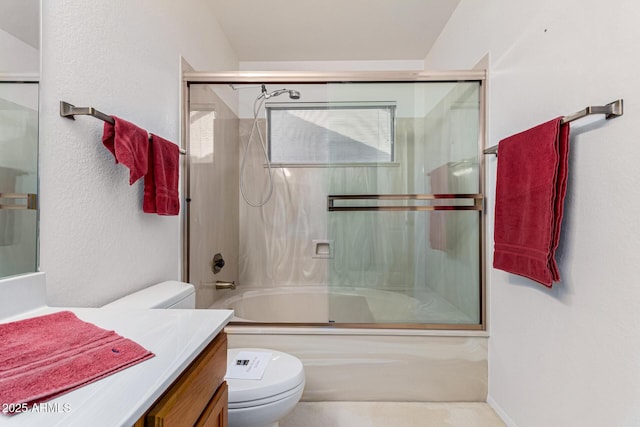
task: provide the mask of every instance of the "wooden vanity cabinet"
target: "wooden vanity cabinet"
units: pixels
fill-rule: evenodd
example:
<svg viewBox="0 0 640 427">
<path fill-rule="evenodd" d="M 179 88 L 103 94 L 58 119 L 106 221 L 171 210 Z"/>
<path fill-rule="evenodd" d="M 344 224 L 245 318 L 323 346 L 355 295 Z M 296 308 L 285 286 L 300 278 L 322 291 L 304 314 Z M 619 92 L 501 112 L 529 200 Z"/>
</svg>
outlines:
<svg viewBox="0 0 640 427">
<path fill-rule="evenodd" d="M 227 338 L 225 333 L 221 332 L 202 352 L 160 398 L 133 427 L 227 427 L 228 409 L 228 388 L 224 380 L 227 364 Z"/>
</svg>

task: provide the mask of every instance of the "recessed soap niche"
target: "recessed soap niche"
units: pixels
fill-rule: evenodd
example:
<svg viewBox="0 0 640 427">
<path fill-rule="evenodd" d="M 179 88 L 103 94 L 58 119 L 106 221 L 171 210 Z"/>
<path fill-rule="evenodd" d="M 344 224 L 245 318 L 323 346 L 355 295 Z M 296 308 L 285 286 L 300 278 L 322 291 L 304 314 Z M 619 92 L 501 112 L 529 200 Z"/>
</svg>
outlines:
<svg viewBox="0 0 640 427">
<path fill-rule="evenodd" d="M 334 240 L 312 240 L 312 258 L 325 259 L 334 259 Z"/>
</svg>

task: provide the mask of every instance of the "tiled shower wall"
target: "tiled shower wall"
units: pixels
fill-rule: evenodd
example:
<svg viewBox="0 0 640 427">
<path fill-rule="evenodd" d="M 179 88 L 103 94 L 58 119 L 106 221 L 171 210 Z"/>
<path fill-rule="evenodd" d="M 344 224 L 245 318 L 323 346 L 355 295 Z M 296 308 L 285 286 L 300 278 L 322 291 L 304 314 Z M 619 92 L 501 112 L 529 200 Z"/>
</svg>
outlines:
<svg viewBox="0 0 640 427">
<path fill-rule="evenodd" d="M 190 90 L 191 116 L 192 123 L 199 119 L 206 121 L 204 126 L 191 126 L 190 139 L 190 174 L 191 200 L 189 204 L 190 220 L 190 270 L 189 282 L 196 286 L 196 308 L 208 308 L 216 299 L 219 292 L 215 290 L 215 282 L 237 280 L 238 265 L 239 207 L 238 199 L 239 155 L 238 117 L 232 110 L 208 85 L 192 85 Z M 219 273 L 213 274 L 210 263 L 216 253 L 222 253 L 225 265 Z"/>
<path fill-rule="evenodd" d="M 413 260 L 402 255 L 410 245 L 413 234 L 404 214 L 389 215 L 371 212 L 327 212 L 327 194 L 400 193 L 407 185 L 406 169 L 395 165 L 372 167 L 290 167 L 273 169 L 274 190 L 271 200 L 262 208 L 252 208 L 240 200 L 240 282 L 248 286 L 298 286 L 327 284 L 385 289 L 398 287 L 405 288 L 412 283 Z M 254 200 L 261 197 L 259 189 L 266 191 L 267 171 L 262 165 L 262 153 L 254 149 L 245 172 L 245 186 L 252 191 Z M 314 240 L 330 240 L 332 259 L 314 258 Z M 396 140 L 398 161 L 403 161 L 407 154 L 407 142 L 404 135 Z M 246 138 L 253 120 L 241 120 L 241 137 Z M 399 128 L 411 127 L 411 123 L 401 120 L 398 124 Z M 387 239 L 393 235 L 393 242 Z"/>
</svg>

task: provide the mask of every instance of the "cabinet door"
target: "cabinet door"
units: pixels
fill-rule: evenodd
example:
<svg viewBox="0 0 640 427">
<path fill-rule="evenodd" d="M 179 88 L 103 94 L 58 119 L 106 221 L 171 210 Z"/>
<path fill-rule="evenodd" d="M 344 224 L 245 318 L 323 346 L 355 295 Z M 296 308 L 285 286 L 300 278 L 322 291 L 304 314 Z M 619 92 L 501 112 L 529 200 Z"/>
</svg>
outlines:
<svg viewBox="0 0 640 427">
<path fill-rule="evenodd" d="M 227 427 L 228 423 L 228 387 L 225 381 L 219 388 L 218 390 L 206 407 L 201 417 L 196 424 L 195 427 Z"/>
<path fill-rule="evenodd" d="M 223 383 L 226 370 L 227 344 L 226 334 L 220 333 L 216 339 L 209 345 L 152 409 L 148 413 L 146 417 L 146 425 L 150 427 L 161 427 L 165 426 L 178 427 L 191 427 L 195 425 L 208 405 L 217 394 L 219 385 Z"/>
</svg>

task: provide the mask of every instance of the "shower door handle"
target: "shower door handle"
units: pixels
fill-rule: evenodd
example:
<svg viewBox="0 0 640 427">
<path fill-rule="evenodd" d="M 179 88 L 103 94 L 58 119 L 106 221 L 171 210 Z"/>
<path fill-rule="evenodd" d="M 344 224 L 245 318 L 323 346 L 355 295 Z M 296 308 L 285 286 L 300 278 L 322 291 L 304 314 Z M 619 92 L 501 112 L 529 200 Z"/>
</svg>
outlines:
<svg viewBox="0 0 640 427">
<path fill-rule="evenodd" d="M 0 203 L 0 209 L 22 210 L 26 209 L 31 210 L 37 210 L 37 194 L 27 193 L 29 194 L 15 193 L 0 193 L 0 199 L 22 200 L 26 201 L 26 204 L 4 204 Z"/>
</svg>

